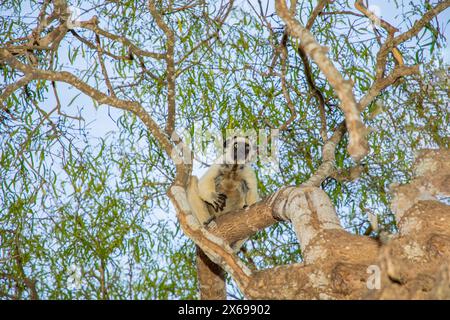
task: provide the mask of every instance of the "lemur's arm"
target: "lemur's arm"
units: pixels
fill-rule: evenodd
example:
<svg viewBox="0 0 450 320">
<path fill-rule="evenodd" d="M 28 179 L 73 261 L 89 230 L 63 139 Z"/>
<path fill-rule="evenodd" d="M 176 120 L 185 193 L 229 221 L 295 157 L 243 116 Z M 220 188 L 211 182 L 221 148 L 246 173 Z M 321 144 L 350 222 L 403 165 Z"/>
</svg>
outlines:
<svg viewBox="0 0 450 320">
<path fill-rule="evenodd" d="M 216 193 L 215 186 L 215 179 L 218 175 L 219 173 L 219 169 L 217 165 L 214 164 L 210 166 L 210 167 L 204 175 L 200 178 L 198 183 L 199 193 L 200 197 L 205 201 L 209 202 L 214 199 L 212 199 L 212 193 Z"/>
<path fill-rule="evenodd" d="M 248 191 L 246 197 L 246 205 L 250 206 L 258 201 L 259 201 L 259 196 L 257 190 L 257 182 L 256 175 L 254 171 L 251 167 L 247 167 L 244 171 L 243 174 L 243 178 L 246 182 L 249 190 Z"/>
<path fill-rule="evenodd" d="M 187 197 L 194 215 L 195 215 L 201 224 L 205 224 L 210 220 L 211 216 L 208 210 L 204 201 L 200 198 L 199 194 L 198 183 L 198 179 L 196 176 L 192 176 L 187 191 Z"/>
<path fill-rule="evenodd" d="M 226 199 L 226 195 L 222 194 L 218 194 L 216 191 L 215 181 L 216 177 L 220 175 L 220 166 L 214 163 L 208 170 L 201 178 L 198 183 L 199 193 L 200 197 L 206 202 L 212 205 L 215 211 L 217 212 L 225 207 Z"/>
</svg>

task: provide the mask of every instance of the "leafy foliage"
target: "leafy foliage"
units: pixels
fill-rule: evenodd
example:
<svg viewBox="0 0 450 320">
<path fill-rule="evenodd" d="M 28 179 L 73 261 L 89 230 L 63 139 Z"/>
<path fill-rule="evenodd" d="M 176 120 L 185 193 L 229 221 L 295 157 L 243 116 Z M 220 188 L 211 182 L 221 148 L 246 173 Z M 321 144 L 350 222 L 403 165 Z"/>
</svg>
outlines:
<svg viewBox="0 0 450 320">
<path fill-rule="evenodd" d="M 143 125 L 132 115 L 101 105 L 68 85 L 34 80 L 6 99 L 0 114 L 0 298 L 32 298 L 34 290 L 40 298 L 59 299 L 119 298 L 138 299 L 196 298 L 195 246 L 182 233 L 165 193 L 174 176 L 174 166 Z M 268 130 L 279 127 L 290 117 L 280 79 L 281 65 L 272 63 L 275 51 L 281 42 L 283 27 L 276 15 L 261 15 L 266 9 L 264 2 L 260 8 L 257 1 L 237 4 L 223 24 L 215 17 L 225 14 L 219 2 L 191 1 L 157 1 L 164 19 L 176 34 L 175 58 L 177 71 L 177 127 L 191 133 L 198 129 L 219 132 L 231 128 Z M 413 152 L 424 147 L 449 147 L 449 70 L 442 56 L 446 23 L 437 18 L 417 37 L 402 45 L 401 50 L 407 64 L 422 63 L 422 75 L 403 79 L 383 92 L 364 113 L 364 120 L 372 129 L 369 139 L 371 153 L 364 161 L 365 171 L 357 181 L 340 181 L 329 177 L 322 185 L 335 204 L 344 227 L 355 233 L 364 233 L 369 225 L 367 215 L 370 211 L 378 215 L 381 227 L 395 232 L 396 227 L 389 205 L 389 184 L 408 182 Z M 281 186 L 304 182 L 321 163 L 320 115 L 317 103 L 305 79 L 305 66 L 296 51 L 296 43 L 288 39 L 287 83 L 297 117 L 281 134 L 276 172 L 267 174 L 262 163 L 256 163 L 260 194 L 266 196 Z M 378 43 L 371 24 L 361 17 L 343 14 L 319 15 L 312 31 L 320 43 L 329 46 L 331 57 L 345 76 L 355 81 L 355 96 L 361 97 L 373 82 Z M 139 101 L 163 128 L 166 117 L 167 94 L 165 61 L 133 54 L 123 42 L 100 36 L 104 61 L 117 96 L 127 100 Z M 99 1 L 70 1 L 82 21 L 98 15 L 102 29 L 128 39 L 139 48 L 153 52 L 165 51 L 165 36 L 148 13 L 146 1 Z M 39 69 L 68 71 L 102 92 L 109 91 L 98 60 L 98 51 L 79 38 L 95 44 L 95 34 L 89 29 L 75 28 L 64 37 L 55 53 L 35 50 Z M 248 243 L 243 259 L 254 267 L 261 268 L 301 261 L 301 253 L 294 233 L 288 224 L 281 223 L 255 235 Z M 24 43 L 34 27 L 41 8 L 41 1 L 2 1 L 0 20 L 0 44 Z M 328 132 L 332 131 L 343 118 L 334 91 L 313 64 L 312 75 L 325 100 Z M 406 29 L 428 9 L 429 2 L 419 4 L 391 1 L 388 7 L 401 13 Z M 338 145 L 335 163 L 340 171 L 354 166 L 345 149 L 347 143 L 346 138 Z M 1 68 L 2 90 L 22 77 L 21 73 L 3 64 Z M 315 1 L 301 1 L 297 14 L 304 24 L 313 10 Z M 352 10 L 353 1 L 328 4 L 326 12 Z M 232 283 L 229 290 L 235 298 L 241 297 Z M 390 59 L 388 70 L 393 68 L 394 60 Z M 23 55 L 22 62 L 30 62 Z"/>
</svg>

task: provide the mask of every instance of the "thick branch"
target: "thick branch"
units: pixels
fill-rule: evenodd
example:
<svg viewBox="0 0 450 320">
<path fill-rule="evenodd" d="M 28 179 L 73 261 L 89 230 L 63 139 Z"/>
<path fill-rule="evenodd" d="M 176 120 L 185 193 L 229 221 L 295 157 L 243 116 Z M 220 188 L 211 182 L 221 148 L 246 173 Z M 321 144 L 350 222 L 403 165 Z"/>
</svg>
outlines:
<svg viewBox="0 0 450 320">
<path fill-rule="evenodd" d="M 333 64 L 326 54 L 327 49 L 318 44 L 310 32 L 306 29 L 290 14 L 286 5 L 285 0 L 276 0 L 276 9 L 278 14 L 285 22 L 291 35 L 297 38 L 301 41 L 306 53 L 315 61 L 330 83 L 335 90 L 341 102 L 340 107 L 344 113 L 348 131 L 349 131 L 349 143 L 348 150 L 350 154 L 355 160 L 359 160 L 367 154 L 368 150 L 366 135 L 366 129 L 360 117 L 356 102 L 353 93 L 353 83 L 349 80 L 345 80 Z"/>
<path fill-rule="evenodd" d="M 368 91 L 358 103 L 359 107 L 358 107 L 361 112 L 380 94 L 380 92 L 394 83 L 401 77 L 418 73 L 420 72 L 418 64 L 414 66 L 398 66 L 393 70 L 391 74 L 384 78 L 376 79 Z"/>
<path fill-rule="evenodd" d="M 296 231 L 303 253 L 307 255 L 308 251 L 308 246 L 312 239 L 320 232 L 324 230 L 335 229 L 342 230 L 339 221 L 332 204 L 325 192 L 319 188 L 306 186 L 304 187 L 285 187 L 280 189 L 269 197 L 246 209 L 226 214 L 217 218 L 208 226 L 208 230 L 214 234 L 222 238 L 229 243 L 233 243 L 251 236 L 261 229 L 265 228 L 281 220 L 287 221 L 291 221 Z"/>
<path fill-rule="evenodd" d="M 253 205 L 246 209 L 231 212 L 216 218 L 213 223 L 210 223 L 207 227 L 208 230 L 215 235 L 223 239 L 230 244 L 231 244 L 249 237 L 253 235 L 257 232 L 278 222 L 279 220 L 275 219 L 272 213 L 272 209 L 269 205 L 269 198 L 267 198 Z"/>
<path fill-rule="evenodd" d="M 355 3 L 355 7 L 375 24 L 378 25 L 378 24 L 388 32 L 388 33 L 393 34 L 398 31 L 398 29 L 394 27 L 386 21 L 377 16 L 364 5 L 363 0 L 356 0 Z"/>
<path fill-rule="evenodd" d="M 414 23 L 413 27 L 404 33 L 401 34 L 393 39 L 392 44 L 387 44 L 388 48 L 389 49 L 402 43 L 410 39 L 418 34 L 422 29 L 426 25 L 437 15 L 450 6 L 450 0 L 446 0 L 439 3 L 434 7 L 428 11 L 418 20 Z"/>
<path fill-rule="evenodd" d="M 335 170 L 335 151 L 337 146 L 340 141 L 346 130 L 345 122 L 342 122 L 336 129 L 333 134 L 331 138 L 325 143 L 322 149 L 322 162 L 318 169 L 315 172 L 306 182 L 302 183 L 302 186 L 312 186 L 319 187 L 324 180 L 328 177 L 332 175 Z"/>
<path fill-rule="evenodd" d="M 373 25 L 379 25 L 387 31 L 389 35 L 389 39 L 393 37 L 395 33 L 399 31 L 398 29 L 394 27 L 386 21 L 377 16 L 364 5 L 363 0 L 357 0 L 355 3 L 355 7 L 361 12 L 368 18 L 372 21 Z M 392 53 L 398 65 L 402 65 L 404 64 L 402 55 L 400 51 L 397 47 L 392 47 Z M 374 30 L 377 35 L 377 31 L 374 26 Z M 378 42 L 380 42 L 379 36 L 377 36 Z"/>
<path fill-rule="evenodd" d="M 197 274 L 200 292 L 199 300 L 225 300 L 227 295 L 226 294 L 226 288 L 225 273 L 223 269 L 218 265 L 212 262 L 204 252 L 197 246 L 196 249 L 196 254 Z"/>
<path fill-rule="evenodd" d="M 178 219 L 183 230 L 186 235 L 193 240 L 212 261 L 220 266 L 233 277 L 240 289 L 244 291 L 248 284 L 251 278 L 252 272 L 234 253 L 231 247 L 222 239 L 214 235 L 201 226 L 198 221 L 192 213 L 190 206 L 188 202 L 185 189 L 179 186 L 172 186 L 168 193 L 176 209 Z"/>
<path fill-rule="evenodd" d="M 385 69 L 387 56 L 391 50 L 395 55 L 395 48 L 400 44 L 418 34 L 423 27 L 427 24 L 438 14 L 450 6 L 450 0 L 445 0 L 447 1 L 442 2 L 437 5 L 432 9 L 427 12 L 418 20 L 414 23 L 413 27 L 404 33 L 396 37 L 395 38 L 393 33 L 389 33 L 387 38 L 385 42 L 381 47 L 377 55 L 376 61 L 377 61 L 376 77 L 376 81 L 382 78 Z"/>
<path fill-rule="evenodd" d="M 18 89 L 26 85 L 31 81 L 33 80 L 33 78 L 31 74 L 26 74 L 25 76 L 14 83 L 11 84 L 6 87 L 3 91 L 0 96 L 0 104 L 3 109 L 3 102 Z"/>
<path fill-rule="evenodd" d="M 318 15 L 320 15 L 322 11 L 325 7 L 331 1 L 329 0 L 320 0 L 312 12 L 305 26 L 306 29 L 310 30 L 312 27 Z"/>
<path fill-rule="evenodd" d="M 25 77 L 31 77 L 35 80 L 39 79 L 43 80 L 58 81 L 64 82 L 72 85 L 101 104 L 106 104 L 124 110 L 129 111 L 137 115 L 155 137 L 167 154 L 172 156 L 172 147 L 171 143 L 163 132 L 159 128 L 158 124 L 151 118 L 147 112 L 138 102 L 122 100 L 115 97 L 109 96 L 90 86 L 80 79 L 68 72 L 64 71 L 61 72 L 37 69 L 22 63 L 18 60 L 6 49 L 0 47 L 0 60 L 5 62 L 13 68 L 22 72 L 25 73 Z M 175 159 L 181 163 L 181 159 Z M 178 156 L 173 153 L 174 158 Z"/>
</svg>

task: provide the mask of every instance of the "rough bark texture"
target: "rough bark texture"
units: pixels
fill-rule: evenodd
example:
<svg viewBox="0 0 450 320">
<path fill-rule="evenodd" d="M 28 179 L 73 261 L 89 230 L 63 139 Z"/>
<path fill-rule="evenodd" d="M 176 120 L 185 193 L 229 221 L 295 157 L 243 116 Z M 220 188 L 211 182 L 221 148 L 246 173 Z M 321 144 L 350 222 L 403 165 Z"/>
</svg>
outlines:
<svg viewBox="0 0 450 320">
<path fill-rule="evenodd" d="M 199 286 L 199 298 L 202 300 L 222 300 L 226 299 L 226 290 L 225 273 L 223 269 L 218 265 L 212 262 L 197 245 L 196 261 L 197 265 L 197 270 Z"/>
<path fill-rule="evenodd" d="M 218 218 L 207 231 L 222 239 L 228 244 L 249 236 L 261 229 L 275 223 L 279 220 L 290 220 L 298 237 L 304 258 L 304 263 L 281 266 L 259 271 L 247 271 L 245 281 L 240 281 L 240 288 L 248 299 L 426 299 L 431 298 L 450 299 L 450 206 L 438 201 L 437 196 L 450 194 L 450 150 L 425 150 L 418 155 L 415 166 L 415 177 L 409 184 L 394 187 L 393 211 L 395 212 L 399 229 L 399 234 L 389 236 L 386 240 L 350 234 L 341 227 L 335 211 L 325 191 L 315 187 L 286 187 L 246 210 L 231 213 Z M 370 285 L 374 279 L 372 270 L 379 270 L 379 287 Z M 241 222 L 236 226 L 235 220 Z"/>
<path fill-rule="evenodd" d="M 439 150 L 423 150 L 418 154 L 414 168 L 415 177 L 411 183 L 398 187 L 394 187 L 395 197 L 392 204 L 399 227 L 399 234 L 380 250 L 378 262 L 383 270 L 382 279 L 382 289 L 367 294 L 368 298 L 385 299 L 450 299 L 450 206 L 438 201 L 437 196 L 450 196 L 450 152 L 447 148 Z"/>
</svg>

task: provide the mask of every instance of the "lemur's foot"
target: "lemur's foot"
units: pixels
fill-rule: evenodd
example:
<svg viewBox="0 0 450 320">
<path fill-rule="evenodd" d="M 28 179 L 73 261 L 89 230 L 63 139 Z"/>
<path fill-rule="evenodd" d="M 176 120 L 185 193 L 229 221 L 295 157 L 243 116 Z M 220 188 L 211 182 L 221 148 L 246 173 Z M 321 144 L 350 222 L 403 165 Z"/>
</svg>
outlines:
<svg viewBox="0 0 450 320">
<path fill-rule="evenodd" d="M 208 225 L 213 222 L 213 220 L 214 222 L 216 217 L 215 216 L 211 216 L 210 218 L 203 223 L 204 227 L 210 226 Z"/>
</svg>

